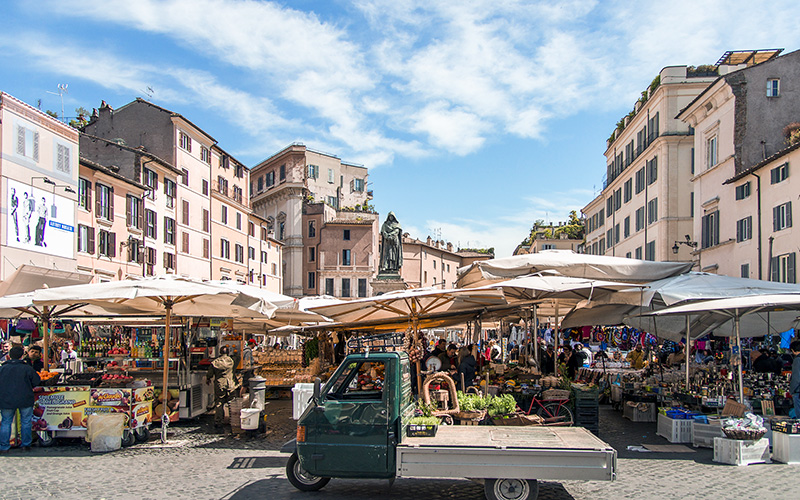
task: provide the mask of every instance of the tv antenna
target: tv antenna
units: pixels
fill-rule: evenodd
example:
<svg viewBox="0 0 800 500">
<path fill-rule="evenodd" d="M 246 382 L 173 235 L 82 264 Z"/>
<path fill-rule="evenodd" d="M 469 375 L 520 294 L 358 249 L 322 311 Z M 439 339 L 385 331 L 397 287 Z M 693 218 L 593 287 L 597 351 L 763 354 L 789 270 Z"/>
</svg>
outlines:
<svg viewBox="0 0 800 500">
<path fill-rule="evenodd" d="M 68 93 L 68 84 L 58 84 L 57 86 L 58 92 L 45 91 L 48 93 L 59 96 L 61 101 L 61 120 L 66 123 L 64 108 L 63 94 Z"/>
<path fill-rule="evenodd" d="M 154 95 L 155 91 L 152 86 L 147 86 L 145 90 L 141 91 L 149 98 L 147 99 L 152 99 L 153 95 Z"/>
</svg>

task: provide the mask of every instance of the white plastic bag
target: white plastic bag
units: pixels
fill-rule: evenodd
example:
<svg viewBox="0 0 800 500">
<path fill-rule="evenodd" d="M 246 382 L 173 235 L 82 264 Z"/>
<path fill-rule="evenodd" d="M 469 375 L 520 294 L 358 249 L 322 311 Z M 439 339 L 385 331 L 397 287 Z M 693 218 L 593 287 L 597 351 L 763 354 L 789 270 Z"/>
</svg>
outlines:
<svg viewBox="0 0 800 500">
<path fill-rule="evenodd" d="M 93 415 L 88 417 L 87 434 L 86 440 L 91 442 L 91 448 L 92 452 L 105 452 L 114 451 L 120 449 L 122 439 L 125 415 L 120 413 L 113 414 Z"/>
</svg>

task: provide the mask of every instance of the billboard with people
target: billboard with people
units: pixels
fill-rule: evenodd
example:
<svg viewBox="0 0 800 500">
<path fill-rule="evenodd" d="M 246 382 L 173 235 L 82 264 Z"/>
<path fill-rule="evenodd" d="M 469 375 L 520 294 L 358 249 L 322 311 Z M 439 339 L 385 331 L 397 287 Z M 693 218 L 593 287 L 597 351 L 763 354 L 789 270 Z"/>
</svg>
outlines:
<svg viewBox="0 0 800 500">
<path fill-rule="evenodd" d="M 75 250 L 75 201 L 52 192 L 41 189 L 7 178 L 7 246 L 68 258 L 73 258 Z"/>
</svg>

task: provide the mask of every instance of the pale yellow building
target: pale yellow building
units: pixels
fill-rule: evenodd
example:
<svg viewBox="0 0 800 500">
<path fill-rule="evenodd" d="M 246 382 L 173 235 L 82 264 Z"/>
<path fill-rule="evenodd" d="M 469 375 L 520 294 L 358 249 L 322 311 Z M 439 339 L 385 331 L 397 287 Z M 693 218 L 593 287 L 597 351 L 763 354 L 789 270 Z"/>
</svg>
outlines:
<svg viewBox="0 0 800 500">
<path fill-rule="evenodd" d="M 274 234 L 267 228 L 267 221 L 250 211 L 248 225 L 248 265 L 249 271 L 248 284 L 260 287 L 276 293 L 283 293 L 283 286 L 281 273 L 282 251 L 283 244 L 274 238 Z"/>
</svg>

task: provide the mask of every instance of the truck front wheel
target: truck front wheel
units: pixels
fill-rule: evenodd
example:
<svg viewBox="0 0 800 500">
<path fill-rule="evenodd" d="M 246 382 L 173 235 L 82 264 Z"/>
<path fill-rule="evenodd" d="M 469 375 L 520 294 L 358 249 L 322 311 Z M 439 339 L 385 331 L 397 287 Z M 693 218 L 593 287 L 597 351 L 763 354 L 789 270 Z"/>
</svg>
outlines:
<svg viewBox="0 0 800 500">
<path fill-rule="evenodd" d="M 314 476 L 302 468 L 296 452 L 291 455 L 286 466 L 286 474 L 289 481 L 294 487 L 301 491 L 317 491 L 324 487 L 330 480 L 330 478 Z"/>
<path fill-rule="evenodd" d="M 539 486 L 537 480 L 513 479 L 485 479 L 485 495 L 488 500 L 533 500 L 537 499 Z"/>
</svg>

